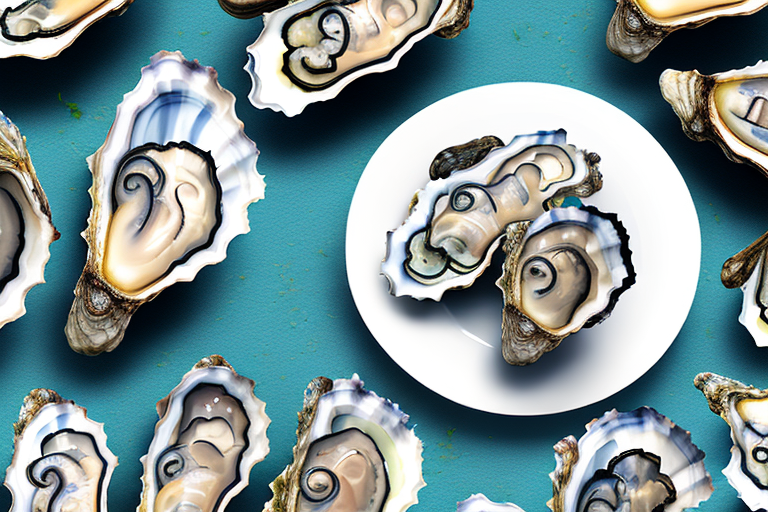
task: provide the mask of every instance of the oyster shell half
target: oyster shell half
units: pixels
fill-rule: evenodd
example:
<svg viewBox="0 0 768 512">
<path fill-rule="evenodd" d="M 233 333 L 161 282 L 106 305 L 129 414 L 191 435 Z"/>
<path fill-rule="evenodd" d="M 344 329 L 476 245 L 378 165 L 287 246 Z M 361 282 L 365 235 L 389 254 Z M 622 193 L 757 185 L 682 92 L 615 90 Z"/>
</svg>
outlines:
<svg viewBox="0 0 768 512">
<path fill-rule="evenodd" d="M 731 449 L 731 458 L 729 464 L 723 471 L 730 485 L 738 491 L 740 497 L 751 510 L 756 511 L 768 508 L 768 390 L 761 390 L 726 377 L 711 373 L 702 373 L 695 376 L 694 385 L 703 392 L 708 401 L 710 409 L 726 421 L 731 428 L 731 435 L 734 445 Z"/>
<path fill-rule="evenodd" d="M 511 503 L 497 503 L 490 501 L 484 494 L 473 494 L 467 499 L 457 503 L 457 512 L 523 512 L 522 509 Z"/>
<path fill-rule="evenodd" d="M 300 0 L 264 16 L 264 28 L 257 40 L 248 49 L 248 62 L 245 68 L 252 78 L 253 85 L 249 98 L 254 106 L 283 112 L 288 116 L 294 116 L 302 112 L 309 103 L 333 99 L 350 82 L 363 75 L 390 70 L 396 67 L 401 57 L 418 41 L 433 33 L 447 37 L 455 37 L 460 31 L 468 26 L 473 0 Z"/>
<path fill-rule="evenodd" d="M 103 425 L 87 418 L 85 409 L 76 405 L 73 401 L 62 399 L 56 392 L 46 389 L 34 389 L 25 398 L 19 416 L 19 421 L 14 424 L 14 453 L 12 461 L 6 472 L 5 485 L 12 493 L 13 500 L 11 512 L 45 511 L 50 512 L 107 512 L 107 491 L 111 476 L 117 464 L 117 459 L 107 447 Z"/>
<path fill-rule="evenodd" d="M 305 393 L 303 409 L 298 415 L 297 443 L 293 450 L 294 460 L 270 486 L 274 494 L 273 498 L 265 504 L 264 512 L 298 512 L 354 510 L 360 512 L 403 512 L 416 503 L 418 490 L 426 485 L 422 477 L 422 443 L 407 426 L 408 418 L 397 405 L 364 389 L 358 375 L 351 378 L 332 381 L 321 376 L 310 383 Z"/>
<path fill-rule="evenodd" d="M 89 356 L 112 350 L 118 345 L 134 311 L 173 283 L 192 280 L 202 267 L 220 262 L 226 257 L 226 248 L 233 237 L 250 231 L 246 206 L 264 197 L 264 180 L 255 168 L 258 152 L 255 144 L 245 135 L 242 122 L 235 116 L 233 95 L 218 84 L 215 70 L 184 59 L 180 52 L 161 52 L 152 57 L 150 65 L 142 69 L 142 78 L 135 90 L 125 96 L 104 144 L 88 161 L 93 177 L 91 193 L 93 205 L 84 237 L 89 244 L 88 260 L 77 286 L 66 329 L 70 347 Z"/>
<path fill-rule="evenodd" d="M 29 290 L 38 284 L 44 283 L 44 268 L 50 257 L 49 245 L 60 237 L 53 225 L 48 201 L 38 180 L 26 146 L 26 141 L 14 124 L 0 112 L 0 327 L 22 316 L 25 312 L 24 300 Z"/>
<path fill-rule="evenodd" d="M 660 77 L 661 94 L 672 106 L 682 123 L 683 130 L 688 137 L 696 141 L 709 140 L 718 144 L 731 161 L 753 165 L 768 176 L 768 107 L 768 62 L 759 61 L 755 66 L 712 75 L 702 75 L 697 70 L 683 72 L 674 70 L 666 70 Z"/>
<path fill-rule="evenodd" d="M 221 356 L 213 355 L 199 361 L 193 368 L 168 395 L 157 403 L 158 420 L 148 452 L 141 460 L 144 469 L 142 498 L 136 512 L 219 512 L 225 509 L 229 501 L 248 485 L 251 468 L 266 457 L 269 451 L 266 431 L 270 421 L 265 412 L 265 404 L 253 395 L 254 381 L 237 374 Z"/>
<path fill-rule="evenodd" d="M 615 214 L 606 214 L 590 206 L 551 209 L 540 216 L 532 223 L 522 222 L 508 226 L 503 249 L 507 255 L 502 276 L 497 283 L 505 295 L 502 325 L 502 354 L 507 362 L 514 365 L 525 365 L 535 362 L 545 353 L 557 347 L 564 338 L 583 328 L 589 328 L 605 320 L 613 310 L 621 294 L 634 284 L 636 275 L 632 263 L 627 232 Z"/>
<path fill-rule="evenodd" d="M 45 59 L 56 56 L 67 47 L 89 26 L 107 16 L 122 14 L 134 0 L 0 0 L 0 58 L 19 56 L 26 56 L 41 59 Z"/>
<path fill-rule="evenodd" d="M 389 280 L 390 294 L 439 301 L 446 290 L 470 286 L 487 267 L 509 224 L 535 219 L 556 202 L 569 195 L 587 197 L 601 188 L 603 179 L 597 169 L 599 157 L 566 144 L 566 131 L 559 130 L 516 136 L 508 146 L 499 147 L 501 141 L 494 137 L 488 137 L 444 150 L 437 156 L 430 169 L 431 180 L 423 190 L 417 191 L 410 207 L 408 217 L 400 227 L 388 233 L 386 254 L 380 272 Z"/>
<path fill-rule="evenodd" d="M 696 508 L 700 502 L 708 499 L 713 490 L 711 477 L 704 467 L 704 453 L 693 444 L 688 433 L 650 407 L 643 407 L 622 414 L 614 409 L 586 425 L 587 433 L 577 441 L 572 435 L 555 444 L 556 469 L 550 476 L 553 481 L 554 497 L 547 505 L 555 512 L 586 512 L 594 510 L 617 510 L 678 512 L 688 508 Z"/>
<path fill-rule="evenodd" d="M 681 28 L 695 28 L 721 16 L 747 15 L 758 11 L 768 4 L 768 0 L 617 0 L 617 8 L 609 24 L 606 36 L 606 42 L 610 51 L 632 62 L 639 62 L 645 59 L 654 48 L 669 34 Z"/>
</svg>

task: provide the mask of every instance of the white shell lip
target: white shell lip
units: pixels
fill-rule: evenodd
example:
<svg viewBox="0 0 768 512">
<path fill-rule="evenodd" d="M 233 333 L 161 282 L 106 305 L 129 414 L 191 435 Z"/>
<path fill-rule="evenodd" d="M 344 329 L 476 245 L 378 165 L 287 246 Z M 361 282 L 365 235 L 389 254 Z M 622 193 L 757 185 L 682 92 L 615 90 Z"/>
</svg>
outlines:
<svg viewBox="0 0 768 512">
<path fill-rule="evenodd" d="M 14 124 L 0 110 L 0 146 L 6 150 L 21 162 L 25 162 L 25 168 L 21 169 L 0 158 L 0 173 L 10 173 L 18 182 L 25 195 L 27 202 L 24 209 L 25 215 L 30 209 L 35 219 L 25 218 L 25 247 L 20 258 L 19 267 L 19 275 L 8 283 L 0 292 L 0 328 L 26 314 L 25 297 L 34 286 L 45 283 L 44 274 L 45 267 L 50 257 L 50 244 L 60 237 L 52 223 L 47 199 L 38 180 L 26 148 L 26 141 Z M 31 228 L 34 233 L 28 233 Z"/>
<path fill-rule="evenodd" d="M 0 36 L 0 58 L 23 56 L 39 59 L 46 59 L 58 56 L 61 52 L 72 44 L 79 35 L 96 22 L 110 15 L 120 15 L 134 0 L 109 0 L 97 9 L 93 11 L 79 21 L 73 26 L 61 34 L 51 37 L 42 37 L 23 42 L 11 41 Z M 27 0 L 0 0 L 0 13 L 9 8 L 13 9 Z"/>
<path fill-rule="evenodd" d="M 511 503 L 498 503 L 490 501 L 483 493 L 472 494 L 468 499 L 457 503 L 457 512 L 524 512 L 521 508 Z"/>
<path fill-rule="evenodd" d="M 329 87 L 321 90 L 307 91 L 293 84 L 282 72 L 283 54 L 288 51 L 283 42 L 281 35 L 283 25 L 293 14 L 310 9 L 327 0 L 302 0 L 263 15 L 264 28 L 255 42 L 247 47 L 248 61 L 244 68 L 252 78 L 252 88 L 249 94 L 249 100 L 256 107 L 261 109 L 268 108 L 291 117 L 298 115 L 311 103 L 331 100 L 337 96 L 349 83 L 364 75 L 388 71 L 397 67 L 402 56 L 410 50 L 414 44 L 437 30 L 442 19 L 451 8 L 453 0 L 442 0 L 429 26 L 411 37 L 388 58 L 378 63 L 353 71 Z"/>
<path fill-rule="evenodd" d="M 743 298 L 742 309 L 739 317 L 739 321 L 750 333 L 758 347 L 764 347 L 768 346 L 768 327 L 760 316 L 760 308 L 756 302 L 756 297 L 759 280 L 765 260 L 765 254 L 760 258 L 748 280 L 741 288 L 743 293 Z"/>
<path fill-rule="evenodd" d="M 734 5 L 726 6 L 713 10 L 696 13 L 687 16 L 678 20 L 667 22 L 660 21 L 653 17 L 640 7 L 635 0 L 633 2 L 646 18 L 650 20 L 655 24 L 664 27 L 676 27 L 693 26 L 694 28 L 717 18 L 725 16 L 733 16 L 753 14 L 764 7 L 768 4 L 768 0 L 749 0 L 743 3 Z"/>
</svg>

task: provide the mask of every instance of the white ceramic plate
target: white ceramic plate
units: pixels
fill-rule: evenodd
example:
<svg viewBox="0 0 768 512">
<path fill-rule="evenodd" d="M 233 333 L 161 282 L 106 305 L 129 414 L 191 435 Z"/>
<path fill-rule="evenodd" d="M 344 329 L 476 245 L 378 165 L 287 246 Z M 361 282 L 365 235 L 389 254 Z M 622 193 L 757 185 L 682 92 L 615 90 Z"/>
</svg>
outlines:
<svg viewBox="0 0 768 512">
<path fill-rule="evenodd" d="M 430 389 L 457 403 L 489 412 L 514 415 L 543 415 L 580 408 L 608 397 L 634 382 L 657 362 L 675 339 L 687 316 L 695 294 L 701 253 L 698 219 L 690 194 L 674 163 L 654 138 L 631 117 L 595 96 L 561 86 L 535 83 L 503 83 L 464 91 L 433 104 L 406 121 L 387 138 L 372 157 L 359 182 L 349 212 L 346 243 L 346 259 L 349 284 L 359 312 L 374 337 L 398 365 Z M 528 367 L 515 367 L 504 363 L 500 347 L 502 294 L 493 284 L 501 273 L 501 253 L 471 289 L 447 291 L 440 303 L 390 296 L 386 279 L 378 273 L 385 253 L 386 233 L 404 222 L 413 193 L 427 184 L 430 161 L 441 149 L 487 135 L 497 135 L 507 144 L 515 135 L 566 128 L 570 144 L 600 154 L 604 188 L 584 202 L 618 214 L 628 232 L 638 282 L 622 295 L 612 315 L 604 323 L 566 338 L 559 347 Z M 671 265 L 670 255 L 686 265 Z"/>
</svg>

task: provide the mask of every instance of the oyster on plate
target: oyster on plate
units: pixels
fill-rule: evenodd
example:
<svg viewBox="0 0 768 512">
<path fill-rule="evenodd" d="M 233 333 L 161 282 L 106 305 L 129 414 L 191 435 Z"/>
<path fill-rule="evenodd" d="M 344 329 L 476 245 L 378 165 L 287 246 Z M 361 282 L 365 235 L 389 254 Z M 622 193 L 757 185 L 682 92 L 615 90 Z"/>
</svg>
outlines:
<svg viewBox="0 0 768 512">
<path fill-rule="evenodd" d="M 457 512 L 523 512 L 522 509 L 511 503 L 497 503 L 490 501 L 484 494 L 473 494 L 467 499 L 457 503 Z"/>
<path fill-rule="evenodd" d="M 18 422 L 14 424 L 14 452 L 12 461 L 6 472 L 5 485 L 11 492 L 13 500 L 11 512 L 107 512 L 107 491 L 111 476 L 117 464 L 117 459 L 106 445 L 107 438 L 102 424 L 90 420 L 86 415 L 86 410 L 70 400 L 64 400 L 54 391 L 47 389 L 34 389 L 24 399 Z"/>
<path fill-rule="evenodd" d="M 703 392 L 712 411 L 726 421 L 731 428 L 731 437 L 734 443 L 729 464 L 723 471 L 730 485 L 738 491 L 740 497 L 751 510 L 756 511 L 768 508 L 768 390 L 761 390 L 729 378 L 711 373 L 701 373 L 695 377 L 694 385 Z"/>
<path fill-rule="evenodd" d="M 525 365 L 535 362 L 545 353 L 557 347 L 564 338 L 583 328 L 593 327 L 607 318 L 613 310 L 621 294 L 634 284 L 636 275 L 632 263 L 627 232 L 615 214 L 607 214 L 589 206 L 550 209 L 532 222 L 519 222 L 508 226 L 503 249 L 506 254 L 503 273 L 497 284 L 503 291 L 505 301 L 502 324 L 502 353 L 505 360 L 512 365 Z"/>
<path fill-rule="evenodd" d="M 408 216 L 401 226 L 388 233 L 386 254 L 380 272 L 389 280 L 390 294 L 439 301 L 446 290 L 469 287 L 490 263 L 493 254 L 499 246 L 507 225 L 517 222 L 533 220 L 567 196 L 587 197 L 602 188 L 602 178 L 598 170 L 599 156 L 578 149 L 566 143 L 566 131 L 559 130 L 516 136 L 507 147 L 496 137 L 486 137 L 439 152 L 430 169 L 431 181 L 415 195 L 409 208 Z"/>
<path fill-rule="evenodd" d="M 253 395 L 254 381 L 237 374 L 222 356 L 213 355 L 199 361 L 193 368 L 168 395 L 157 403 L 158 420 L 148 452 L 141 460 L 144 470 L 142 478 L 143 490 L 138 512 L 219 512 L 225 509 L 230 500 L 248 485 L 251 468 L 266 457 L 269 451 L 266 431 L 270 421 L 265 412 L 265 404 Z"/>
<path fill-rule="evenodd" d="M 264 28 L 257 40 L 248 49 L 248 62 L 245 68 L 254 83 L 249 98 L 254 106 L 283 112 L 288 116 L 294 116 L 302 112 L 309 103 L 333 99 L 350 82 L 363 75 L 390 70 L 396 67 L 401 57 L 418 41 L 433 33 L 451 39 L 468 26 L 473 0 L 301 0 L 264 15 Z"/>
<path fill-rule="evenodd" d="M 89 247 L 87 263 L 77 286 L 66 329 L 68 340 L 73 350 L 90 355 L 113 350 L 119 343 L 134 311 L 173 283 L 192 280 L 202 267 L 220 262 L 226 257 L 226 248 L 233 237 L 250 231 L 246 206 L 264 197 L 264 180 L 255 168 L 258 152 L 255 144 L 245 135 L 242 122 L 236 117 L 234 109 L 235 97 L 218 84 L 215 70 L 184 59 L 180 52 L 161 52 L 152 57 L 150 65 L 142 69 L 142 78 L 135 90 L 125 95 L 104 145 L 87 160 L 94 178 L 91 193 L 93 206 L 84 235 Z"/>
<path fill-rule="evenodd" d="M 403 512 L 418 501 L 416 492 L 426 485 L 422 477 L 422 443 L 408 427 L 408 416 L 401 411 L 397 405 L 363 388 L 363 382 L 355 375 L 350 379 L 331 380 L 321 377 L 312 380 L 305 392 L 303 409 L 298 415 L 297 443 L 293 450 L 294 460 L 270 486 L 275 496 L 265 504 L 265 512 L 355 511 L 360 512 Z"/>
<path fill-rule="evenodd" d="M 759 61 L 755 66 L 712 75 L 702 75 L 697 70 L 682 72 L 668 69 L 660 76 L 660 85 L 662 94 L 672 107 L 681 120 L 683 130 L 687 136 L 696 141 L 709 140 L 716 143 L 733 162 L 751 164 L 768 177 L 768 108 L 764 108 L 768 102 L 768 62 Z"/>
<path fill-rule="evenodd" d="M 754 339 L 757 345 L 763 347 L 768 346 L 768 282 L 768 271 L 766 267 L 766 254 L 768 250 L 768 233 L 765 233 L 749 246 L 726 261 L 723 266 L 721 273 L 721 282 L 728 288 L 734 288 L 741 287 L 744 295 L 739 321 L 746 327 Z"/>
<path fill-rule="evenodd" d="M 642 407 L 630 412 L 622 413 L 612 410 L 586 425 L 587 433 L 577 441 L 572 435 L 555 444 L 556 469 L 550 476 L 553 481 L 554 497 L 547 505 L 555 512 L 589 512 L 595 510 L 630 511 L 655 511 L 676 512 L 695 507 L 710 496 L 713 490 L 711 479 L 703 464 L 705 454 L 692 443 L 690 434 L 650 407 Z"/>
<path fill-rule="evenodd" d="M 610 51 L 632 62 L 639 62 L 645 59 L 649 54 L 667 35 L 681 28 L 696 28 L 720 16 L 749 15 L 761 9 L 768 4 L 768 0 L 617 0 L 617 8 L 609 24 L 606 36 L 606 42 Z"/>
<path fill-rule="evenodd" d="M 44 268 L 50 257 L 49 245 L 60 237 L 53 225 L 48 201 L 38 180 L 26 146 L 26 141 L 14 124 L 0 112 L 0 327 L 22 316 L 25 312 L 24 299 L 31 288 L 44 282 Z"/>
<path fill-rule="evenodd" d="M 121 15 L 134 0 L 0 0 L 0 58 L 23 56 L 44 59 L 56 56 L 71 44 L 89 26 L 107 16 Z"/>
</svg>

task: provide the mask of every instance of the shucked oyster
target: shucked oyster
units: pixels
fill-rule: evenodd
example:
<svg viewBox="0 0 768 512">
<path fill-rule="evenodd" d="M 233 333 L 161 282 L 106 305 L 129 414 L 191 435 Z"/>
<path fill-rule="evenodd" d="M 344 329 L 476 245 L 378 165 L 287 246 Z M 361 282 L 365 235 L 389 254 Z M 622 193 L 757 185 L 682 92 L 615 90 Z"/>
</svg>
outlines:
<svg viewBox="0 0 768 512">
<path fill-rule="evenodd" d="M 0 58 L 16 56 L 26 56 L 42 59 L 54 57 L 67 47 L 88 27 L 106 16 L 122 14 L 134 0 L 0 0 Z"/>
<path fill-rule="evenodd" d="M 621 413 L 613 410 L 587 424 L 587 433 L 578 441 L 571 435 L 555 445 L 556 470 L 549 476 L 553 479 L 554 497 L 547 505 L 555 512 L 629 511 L 648 512 L 655 511 L 676 512 L 697 507 L 700 502 L 708 499 L 713 490 L 711 479 L 703 464 L 705 454 L 692 443 L 688 433 L 651 408 L 642 407 L 631 412 Z"/>
<path fill-rule="evenodd" d="M 723 266 L 721 274 L 721 281 L 728 288 L 741 287 L 744 295 L 741 313 L 738 320 L 748 329 L 758 346 L 764 347 L 768 345 L 768 271 L 766 267 L 766 255 L 768 251 L 768 234 L 767 232 L 749 246 L 726 261 Z"/>
<path fill-rule="evenodd" d="M 585 327 L 591 327 L 601 322 L 609 316 L 621 295 L 636 281 L 627 232 L 615 214 L 604 214 L 594 207 L 580 207 L 555 208 L 544 213 L 532 223 L 522 222 L 508 226 L 504 250 L 507 254 L 503 274 L 497 285 L 504 291 L 504 305 L 502 330 L 502 354 L 507 362 L 516 365 L 525 365 L 535 362 L 545 353 L 557 347 L 564 338 Z"/>
<path fill-rule="evenodd" d="M 708 401 L 710 409 L 724 419 L 731 428 L 731 435 L 734 445 L 731 450 L 731 461 L 723 471 L 729 482 L 738 492 L 740 497 L 751 510 L 756 511 L 768 508 L 768 390 L 761 390 L 726 377 L 710 373 L 700 373 L 694 380 L 695 386 L 703 392 Z"/>
<path fill-rule="evenodd" d="M 160 418 L 155 427 L 155 433 L 147 454 L 141 460 L 144 468 L 142 500 L 136 512 L 222 512 L 231 499 L 247 486 L 251 468 L 269 453 L 266 431 L 270 421 L 264 411 L 266 405 L 253 395 L 254 381 L 237 374 L 221 356 L 213 355 L 198 362 L 169 395 L 157 403 L 157 411 Z"/>
<path fill-rule="evenodd" d="M 763 8 L 768 2 L 767 0 L 617 0 L 617 8 L 610 22 L 606 37 L 607 46 L 614 53 L 632 62 L 639 62 L 645 59 L 654 48 L 669 34 L 681 28 L 696 28 L 718 17 L 751 14 Z"/>
<path fill-rule="evenodd" d="M 245 68 L 251 76 L 254 85 L 248 98 L 257 107 L 282 111 L 288 116 L 298 115 L 310 103 L 332 99 L 350 82 L 362 75 L 390 70 L 396 67 L 401 57 L 418 41 L 433 33 L 446 37 L 456 37 L 460 31 L 468 26 L 473 0 L 300 0 L 264 16 L 264 28 L 258 39 L 248 48 L 249 60 Z"/>
<path fill-rule="evenodd" d="M 89 246 L 88 260 L 77 287 L 66 330 L 70 345 L 76 351 L 91 355 L 113 350 L 122 339 L 130 318 L 137 308 L 177 281 L 191 281 L 202 267 L 223 261 L 227 246 L 236 235 L 249 232 L 247 205 L 264 197 L 264 178 L 256 171 L 257 147 L 244 133 L 242 122 L 235 116 L 233 95 L 218 84 L 215 70 L 185 60 L 180 53 L 160 52 L 152 58 L 150 65 L 142 69 L 142 78 L 135 90 L 127 95 L 118 107 L 115 120 L 104 144 L 88 161 L 94 180 L 90 192 L 93 203 L 87 230 L 83 234 Z"/>
<path fill-rule="evenodd" d="M 36 285 L 44 282 L 44 268 L 50 256 L 49 245 L 60 236 L 52 224 L 48 201 L 38 180 L 26 147 L 26 142 L 16 126 L 0 112 L 0 327 L 22 316 L 25 312 L 24 300 L 30 289 Z"/>
<path fill-rule="evenodd" d="M 768 109 L 764 109 L 768 101 L 768 62 L 759 61 L 755 66 L 713 75 L 701 75 L 697 70 L 682 72 L 668 69 L 661 75 L 660 82 L 662 95 L 672 106 L 675 112 L 681 119 L 683 130 L 687 136 L 696 141 L 709 140 L 719 145 L 729 159 L 738 163 L 746 163 L 758 168 L 768 177 Z"/>
<path fill-rule="evenodd" d="M 569 195 L 587 197 L 601 188 L 603 179 L 597 169 L 599 157 L 566 144 L 566 131 L 559 130 L 515 137 L 506 147 L 497 139 L 488 137 L 460 146 L 449 148 L 438 155 L 430 172 L 432 179 L 423 190 L 418 191 L 410 207 L 408 217 L 402 225 L 388 234 L 386 255 L 380 272 L 387 277 L 392 295 L 439 300 L 447 289 L 469 287 L 488 265 L 509 224 L 535 219 L 557 201 Z"/>
<path fill-rule="evenodd" d="M 117 459 L 107 447 L 103 425 L 87 418 L 85 409 L 68 400 L 64 400 L 54 391 L 46 389 L 34 389 L 24 400 L 18 422 L 14 424 L 15 435 L 13 460 L 6 473 L 5 486 L 11 491 L 13 498 L 11 512 L 107 512 L 107 490 L 112 473 L 117 464 Z"/>
<path fill-rule="evenodd" d="M 422 476 L 422 443 L 407 426 L 408 418 L 397 405 L 363 388 L 363 383 L 355 374 L 350 380 L 342 379 L 334 381 L 321 377 L 312 381 L 305 392 L 304 407 L 298 416 L 297 443 L 293 450 L 294 460 L 271 485 L 274 495 L 265 505 L 265 512 L 340 512 L 353 510 L 357 512 L 403 512 L 418 501 L 416 492 L 425 485 Z"/>
<path fill-rule="evenodd" d="M 457 512 L 523 512 L 522 509 L 511 503 L 497 503 L 491 502 L 484 494 L 474 494 L 466 500 L 457 503 Z"/>
</svg>

